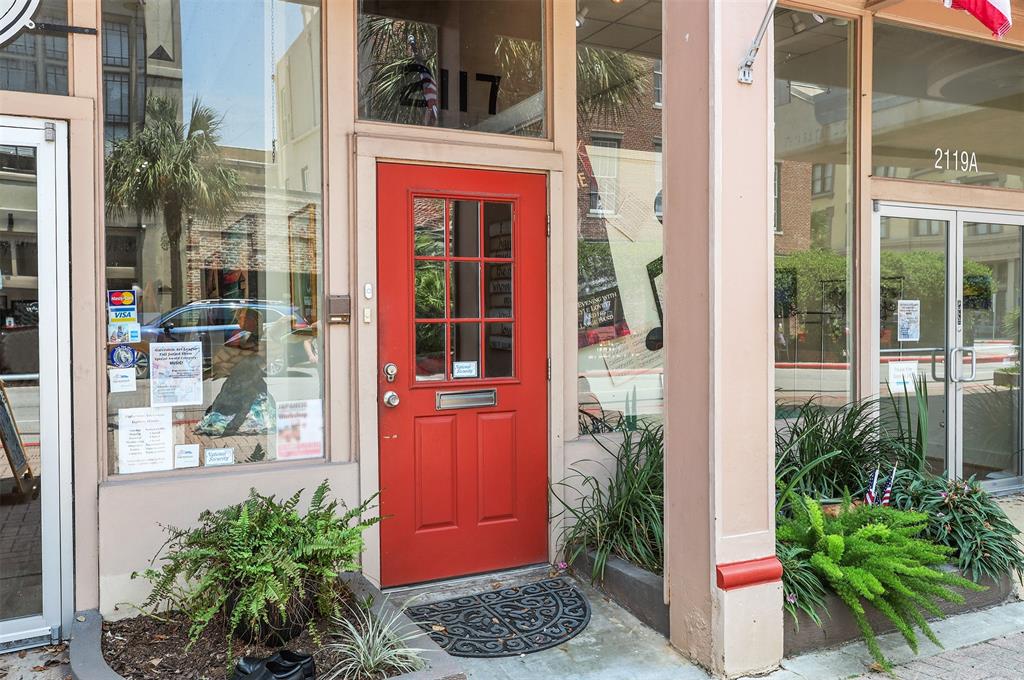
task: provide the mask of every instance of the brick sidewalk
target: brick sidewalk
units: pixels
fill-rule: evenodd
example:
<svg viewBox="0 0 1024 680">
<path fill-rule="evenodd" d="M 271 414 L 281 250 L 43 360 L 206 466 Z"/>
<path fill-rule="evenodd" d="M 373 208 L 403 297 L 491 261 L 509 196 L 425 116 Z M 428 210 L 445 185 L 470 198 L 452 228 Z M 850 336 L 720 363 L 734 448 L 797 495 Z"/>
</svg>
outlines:
<svg viewBox="0 0 1024 680">
<path fill-rule="evenodd" d="M 926 658 L 912 661 L 894 668 L 894 676 L 902 680 L 1017 680 L 1024 676 L 1024 631 Z M 859 680 L 888 680 L 889 676 L 878 672 L 860 676 Z"/>
</svg>

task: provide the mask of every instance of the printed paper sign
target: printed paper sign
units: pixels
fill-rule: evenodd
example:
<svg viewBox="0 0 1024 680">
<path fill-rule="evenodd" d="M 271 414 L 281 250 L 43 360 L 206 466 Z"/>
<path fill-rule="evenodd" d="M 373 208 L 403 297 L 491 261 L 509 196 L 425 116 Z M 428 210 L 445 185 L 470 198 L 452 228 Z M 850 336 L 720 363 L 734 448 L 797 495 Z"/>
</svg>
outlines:
<svg viewBox="0 0 1024 680">
<path fill-rule="evenodd" d="M 124 474 L 168 470 L 172 469 L 174 464 L 172 417 L 171 408 L 131 408 L 118 410 L 118 472 Z"/>
<path fill-rule="evenodd" d="M 177 469 L 198 467 L 200 462 L 200 448 L 199 444 L 187 444 L 185 445 L 176 445 L 174 448 L 174 467 Z"/>
<path fill-rule="evenodd" d="M 151 343 L 150 348 L 150 406 L 172 406 L 201 405 L 203 401 L 203 355 L 201 342 L 183 342 L 179 343 Z"/>
<path fill-rule="evenodd" d="M 920 342 L 920 300 L 897 300 L 897 306 L 898 342 Z"/>
<path fill-rule="evenodd" d="M 110 393 L 119 393 L 134 392 L 136 389 L 136 372 L 134 368 L 108 368 L 109 384 L 109 389 Z"/>
<path fill-rule="evenodd" d="M 138 343 L 141 342 L 141 328 L 140 323 L 112 323 L 108 324 L 108 344 Z"/>
<path fill-rule="evenodd" d="M 318 457 L 322 456 L 323 427 L 322 404 L 320 398 L 311 400 L 283 401 L 277 403 L 277 423 L 276 454 L 278 459 L 292 459 Z"/>
<path fill-rule="evenodd" d="M 206 466 L 215 466 L 232 465 L 235 461 L 233 448 L 207 448 L 205 451 L 205 462 Z"/>
<path fill-rule="evenodd" d="M 453 378 L 474 378 L 478 377 L 478 362 L 474 361 L 457 361 L 453 363 L 453 369 L 452 374 Z"/>
<path fill-rule="evenodd" d="M 894 394 L 913 394 L 915 391 L 915 380 L 918 375 L 919 361 L 896 361 L 888 363 L 888 382 L 889 390 Z"/>
</svg>

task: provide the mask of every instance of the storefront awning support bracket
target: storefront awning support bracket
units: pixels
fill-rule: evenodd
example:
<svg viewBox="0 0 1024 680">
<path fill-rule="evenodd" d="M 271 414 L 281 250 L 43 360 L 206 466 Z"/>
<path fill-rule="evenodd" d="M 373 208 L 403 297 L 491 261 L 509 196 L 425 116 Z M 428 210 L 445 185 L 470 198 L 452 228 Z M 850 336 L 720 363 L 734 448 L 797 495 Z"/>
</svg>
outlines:
<svg viewBox="0 0 1024 680">
<path fill-rule="evenodd" d="M 742 84 L 750 84 L 754 83 L 753 67 L 760 47 L 777 5 L 777 0 L 771 0 L 768 6 L 757 33 L 751 45 L 740 64 L 738 71 L 738 81 Z"/>
</svg>

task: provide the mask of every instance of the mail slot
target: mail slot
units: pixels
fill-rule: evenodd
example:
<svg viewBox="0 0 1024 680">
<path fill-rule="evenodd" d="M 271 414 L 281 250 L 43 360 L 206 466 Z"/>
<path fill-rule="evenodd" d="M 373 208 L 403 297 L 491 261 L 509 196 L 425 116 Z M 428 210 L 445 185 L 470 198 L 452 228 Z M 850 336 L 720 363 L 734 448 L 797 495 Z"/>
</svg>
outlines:
<svg viewBox="0 0 1024 680">
<path fill-rule="evenodd" d="M 497 405 L 496 389 L 441 392 L 435 392 L 435 410 L 447 410 L 486 407 Z"/>
</svg>

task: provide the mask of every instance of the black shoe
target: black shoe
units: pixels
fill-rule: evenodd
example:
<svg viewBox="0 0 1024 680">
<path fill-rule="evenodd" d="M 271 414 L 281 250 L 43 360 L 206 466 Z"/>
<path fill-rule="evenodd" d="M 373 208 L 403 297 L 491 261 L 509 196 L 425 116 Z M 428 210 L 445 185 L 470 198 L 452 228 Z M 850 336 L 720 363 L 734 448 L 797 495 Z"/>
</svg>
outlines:
<svg viewBox="0 0 1024 680">
<path fill-rule="evenodd" d="M 275 660 L 273 657 L 266 661 L 264 668 L 270 675 L 273 680 L 305 680 L 306 676 L 301 665 L 287 662 L 282 660 Z"/>
<path fill-rule="evenodd" d="M 303 673 L 302 678 L 305 680 L 315 680 L 316 676 L 314 658 L 310 655 L 285 649 L 281 649 L 278 653 L 271 657 L 272 660 L 276 658 L 283 662 L 300 666 Z"/>
<path fill-rule="evenodd" d="M 231 680 L 275 680 L 270 671 L 266 668 L 263 660 L 251 657 L 245 657 L 238 662 Z"/>
</svg>

